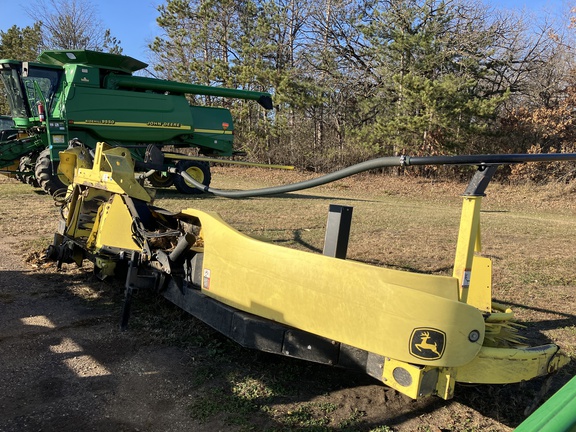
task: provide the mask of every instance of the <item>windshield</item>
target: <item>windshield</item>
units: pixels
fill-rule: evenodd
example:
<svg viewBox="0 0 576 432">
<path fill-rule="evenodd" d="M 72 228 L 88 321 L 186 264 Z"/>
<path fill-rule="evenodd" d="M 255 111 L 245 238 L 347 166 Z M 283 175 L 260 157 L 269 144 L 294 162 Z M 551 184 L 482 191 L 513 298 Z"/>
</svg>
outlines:
<svg viewBox="0 0 576 432">
<path fill-rule="evenodd" d="M 4 85 L 13 118 L 25 118 L 38 117 L 37 106 L 40 101 L 46 102 L 47 112 L 52 113 L 54 108 L 54 96 L 58 88 L 63 71 L 58 69 L 40 68 L 30 65 L 27 76 L 21 77 L 21 67 L 3 68 L 0 72 L 0 77 Z"/>
<path fill-rule="evenodd" d="M 27 105 L 24 97 L 23 96 L 24 94 L 19 77 L 19 71 L 15 69 L 5 69 L 0 70 L 0 77 L 4 85 L 4 89 L 11 109 L 11 116 L 15 118 L 27 118 L 31 116 L 29 111 L 27 109 Z"/>
<path fill-rule="evenodd" d="M 27 95 L 30 107 L 32 111 L 32 116 L 37 116 L 37 106 L 39 102 L 45 102 L 46 106 L 47 112 L 51 113 L 53 109 L 54 96 L 58 88 L 60 78 L 62 74 L 62 70 L 44 69 L 30 66 L 28 76 L 22 78 Z M 37 93 L 39 89 L 42 94 Z"/>
</svg>

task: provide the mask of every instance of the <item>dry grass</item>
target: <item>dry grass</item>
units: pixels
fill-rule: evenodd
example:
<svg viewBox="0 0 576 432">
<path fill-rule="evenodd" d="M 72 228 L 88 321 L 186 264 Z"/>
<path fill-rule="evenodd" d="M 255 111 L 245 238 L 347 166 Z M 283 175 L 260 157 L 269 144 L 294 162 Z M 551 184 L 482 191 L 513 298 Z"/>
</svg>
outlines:
<svg viewBox="0 0 576 432">
<path fill-rule="evenodd" d="M 172 195 L 166 199 L 160 194 L 160 204 L 174 208 L 191 206 L 219 212 L 230 224 L 250 235 L 265 237 L 282 245 L 318 252 L 322 251 L 328 204 L 335 203 L 354 207 L 353 223 L 348 258 L 396 268 L 429 273 L 450 274 L 454 257 L 462 194 L 467 184 L 450 181 L 438 181 L 382 175 L 362 175 L 319 188 L 280 197 L 246 199 L 233 201 L 219 198 L 195 198 L 182 200 Z M 493 259 L 494 275 L 493 297 L 499 301 L 513 306 L 519 320 L 527 325 L 526 335 L 532 338 L 534 344 L 556 342 L 574 359 L 576 351 L 576 205 L 573 185 L 552 184 L 547 186 L 507 185 L 492 183 L 483 201 L 482 224 L 483 254 Z M 231 168 L 215 169 L 213 187 L 243 189 L 295 182 L 310 177 L 308 174 Z M 462 399 L 468 403 L 470 396 L 493 418 L 523 418 L 526 400 L 504 391 L 499 387 L 486 387 L 490 399 L 479 403 L 474 391 L 466 392 Z M 573 360 L 555 384 L 556 388 L 576 372 L 576 367 Z M 506 401 L 509 409 L 492 405 L 500 397 L 519 400 Z M 538 401 L 542 396 L 536 393 L 533 397 Z"/>
<path fill-rule="evenodd" d="M 273 426 L 280 430 L 450 430 L 454 431 L 509 430 L 524 418 L 526 409 L 542 400 L 538 385 L 457 387 L 455 399 L 447 403 L 437 399 L 414 403 L 372 384 L 358 383 L 347 375 L 303 363 L 246 353 L 174 309 L 154 303 L 152 310 L 142 312 L 135 319 L 135 325 L 150 343 L 162 341 L 202 351 L 196 358 L 198 396 L 190 405 L 196 415 L 204 415 L 207 420 L 224 415 L 222 409 L 231 410 L 231 424 L 238 430 L 246 430 L 255 425 L 264 430 Z M 173 210 L 190 207 L 218 212 L 229 224 L 251 236 L 266 238 L 280 245 L 321 253 L 325 227 L 329 203 L 355 207 L 348 258 L 413 271 L 450 274 L 454 256 L 462 193 L 466 187 L 464 183 L 380 175 L 359 175 L 330 185 L 282 196 L 234 200 L 210 197 L 183 197 L 172 190 L 158 191 L 155 204 Z M 495 183 L 489 186 L 482 216 L 483 253 L 494 260 L 494 298 L 513 305 L 519 319 L 528 325 L 527 332 L 538 343 L 555 341 L 574 358 L 576 354 L 576 205 L 573 185 L 551 185 L 543 187 L 499 185 Z M 0 180 L 0 223 L 4 234 L 24 256 L 50 240 L 58 219 L 58 211 L 47 196 L 35 193 L 30 187 L 8 180 Z M 307 173 L 216 166 L 213 170 L 213 187 L 227 189 L 248 189 L 295 182 L 314 176 Z M 548 396 L 576 372 L 573 362 L 553 380 Z M 376 400 L 366 401 L 367 396 L 381 395 Z"/>
</svg>

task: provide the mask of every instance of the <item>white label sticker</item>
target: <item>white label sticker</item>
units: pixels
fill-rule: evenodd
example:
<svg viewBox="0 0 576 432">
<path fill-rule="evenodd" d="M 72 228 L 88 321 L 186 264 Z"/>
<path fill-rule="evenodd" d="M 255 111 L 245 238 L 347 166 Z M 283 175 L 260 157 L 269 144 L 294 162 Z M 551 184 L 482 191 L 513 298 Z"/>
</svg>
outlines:
<svg viewBox="0 0 576 432">
<path fill-rule="evenodd" d="M 203 274 L 203 288 L 208 290 L 210 289 L 210 285 L 211 271 L 208 269 L 204 269 Z"/>
<path fill-rule="evenodd" d="M 471 270 L 465 270 L 463 274 L 462 285 L 462 287 L 466 288 L 469 287 L 471 279 Z"/>
</svg>

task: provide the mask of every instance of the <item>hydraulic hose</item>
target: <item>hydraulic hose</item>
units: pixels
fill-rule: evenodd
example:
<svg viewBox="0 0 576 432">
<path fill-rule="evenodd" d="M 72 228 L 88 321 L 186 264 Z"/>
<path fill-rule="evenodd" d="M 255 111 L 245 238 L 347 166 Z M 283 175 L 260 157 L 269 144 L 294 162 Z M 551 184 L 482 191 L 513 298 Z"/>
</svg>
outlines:
<svg viewBox="0 0 576 432">
<path fill-rule="evenodd" d="M 136 178 L 137 180 L 141 180 L 146 179 L 150 177 L 158 171 L 153 169 L 143 173 L 139 174 Z"/>
<path fill-rule="evenodd" d="M 420 157 L 401 156 L 397 157 L 385 157 L 374 159 L 351 166 L 317 178 L 291 184 L 258 189 L 240 191 L 218 190 L 202 184 L 184 171 L 178 172 L 176 168 L 171 168 L 170 172 L 180 175 L 188 182 L 198 189 L 216 196 L 231 198 L 238 198 L 257 197 L 297 191 L 312 188 L 336 181 L 359 173 L 379 168 L 400 166 L 445 165 L 475 165 L 480 167 L 492 165 L 533 162 L 562 161 L 576 161 L 576 153 L 549 153 L 545 154 L 519 154 L 485 155 L 440 156 Z"/>
<path fill-rule="evenodd" d="M 255 197 L 278 194 L 302 190 L 319 186 L 345 178 L 369 170 L 384 167 L 400 166 L 400 157 L 385 157 L 360 163 L 317 178 L 291 184 L 259 189 L 240 191 L 233 191 L 214 189 L 199 182 L 184 171 L 177 173 L 196 188 L 208 193 L 218 196 L 229 198 L 240 198 Z"/>
</svg>

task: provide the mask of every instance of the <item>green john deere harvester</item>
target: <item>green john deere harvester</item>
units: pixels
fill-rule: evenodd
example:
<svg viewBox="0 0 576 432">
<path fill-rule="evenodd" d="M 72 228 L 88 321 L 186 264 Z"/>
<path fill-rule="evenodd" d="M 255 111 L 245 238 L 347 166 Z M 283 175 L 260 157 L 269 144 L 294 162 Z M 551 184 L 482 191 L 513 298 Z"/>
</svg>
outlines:
<svg viewBox="0 0 576 432">
<path fill-rule="evenodd" d="M 153 186 L 164 187 L 173 183 L 182 194 L 199 192 L 179 176 L 173 176 L 166 171 L 175 167 L 180 171 L 185 171 L 207 186 L 211 179 L 209 162 L 201 157 L 192 158 L 180 157 L 173 153 L 166 158 L 162 148 L 197 148 L 199 155 L 217 157 L 232 156 L 236 154 L 233 148 L 234 127 L 230 111 L 224 108 L 190 105 L 185 95 L 201 95 L 254 100 L 267 109 L 273 108 L 269 93 L 206 86 L 135 76 L 134 72 L 144 69 L 147 65 L 131 57 L 85 50 L 44 51 L 35 62 L 0 60 L 0 78 L 4 86 L 18 135 L 7 141 L 0 142 L 0 168 L 4 173 L 16 175 L 19 179 L 38 186 L 51 194 L 67 185 L 66 177 L 58 172 L 59 153 L 73 143 L 89 150 L 95 148 L 97 142 L 104 141 L 113 146 L 128 148 L 136 162 L 153 159 L 157 169 L 147 177 Z"/>
</svg>

